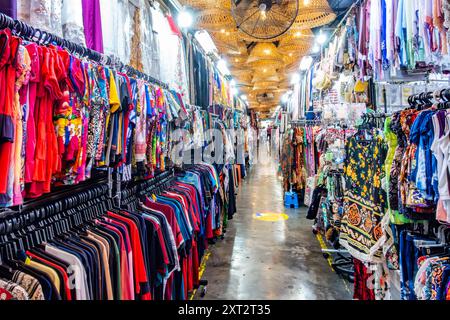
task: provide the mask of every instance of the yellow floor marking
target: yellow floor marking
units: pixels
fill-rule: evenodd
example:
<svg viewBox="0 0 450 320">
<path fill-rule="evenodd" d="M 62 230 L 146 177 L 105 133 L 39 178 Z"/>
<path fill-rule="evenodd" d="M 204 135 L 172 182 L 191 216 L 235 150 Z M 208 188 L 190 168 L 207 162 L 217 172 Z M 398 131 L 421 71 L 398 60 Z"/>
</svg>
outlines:
<svg viewBox="0 0 450 320">
<path fill-rule="evenodd" d="M 316 237 L 317 238 L 321 248 L 327 250 L 325 249 L 329 249 L 326 244 L 321 234 L 317 234 Z M 335 272 L 334 268 L 332 266 L 333 261 L 331 257 L 331 255 L 329 255 L 327 259 L 328 263 L 330 266 L 333 272 Z M 347 282 L 345 279 L 342 279 L 344 283 L 345 287 L 348 292 L 352 294 L 353 291 L 351 291 Z"/>
<path fill-rule="evenodd" d="M 253 218 L 262 221 L 270 222 L 285 221 L 289 219 L 289 216 L 283 213 L 264 212 L 262 213 L 257 213 L 253 215 Z"/>
<path fill-rule="evenodd" d="M 211 255 L 211 252 L 207 251 L 204 256 L 202 260 L 202 262 L 199 269 L 199 280 L 202 280 L 202 278 L 206 268 L 206 264 L 209 259 Z M 195 289 L 192 294 L 189 300 L 193 300 L 197 292 L 197 289 Z"/>
</svg>

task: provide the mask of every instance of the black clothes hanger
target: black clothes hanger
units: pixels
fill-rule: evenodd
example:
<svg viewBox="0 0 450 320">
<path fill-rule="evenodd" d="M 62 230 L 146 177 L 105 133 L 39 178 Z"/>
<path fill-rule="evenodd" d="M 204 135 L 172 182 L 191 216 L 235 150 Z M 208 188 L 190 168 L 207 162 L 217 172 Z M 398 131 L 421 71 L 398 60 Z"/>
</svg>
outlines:
<svg viewBox="0 0 450 320">
<path fill-rule="evenodd" d="M 0 221 L 0 252 L 3 257 L 7 256 L 7 260 L 11 260 L 15 258 L 17 253 L 28 250 L 42 243 L 50 241 L 59 235 L 69 233 L 74 227 L 78 227 L 90 222 L 100 217 L 106 212 L 107 208 L 106 204 L 108 189 L 107 185 L 98 185 L 82 191 L 78 193 L 69 195 L 62 193 L 57 200 L 39 207 L 18 216 L 12 215 Z"/>
</svg>

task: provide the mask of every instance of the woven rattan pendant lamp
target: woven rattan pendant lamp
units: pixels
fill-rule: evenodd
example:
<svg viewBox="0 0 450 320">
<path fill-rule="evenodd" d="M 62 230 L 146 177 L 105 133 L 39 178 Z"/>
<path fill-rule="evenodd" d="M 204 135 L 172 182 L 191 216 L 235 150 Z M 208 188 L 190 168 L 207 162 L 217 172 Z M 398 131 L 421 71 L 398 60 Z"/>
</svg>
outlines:
<svg viewBox="0 0 450 320">
<path fill-rule="evenodd" d="M 236 56 L 247 55 L 248 57 L 247 47 L 245 43 L 245 42 L 238 38 L 237 41 L 237 46 L 238 50 L 234 52 L 229 53 L 229 55 L 233 57 Z"/>
<path fill-rule="evenodd" d="M 248 53 L 247 55 L 246 52 L 243 54 L 230 56 L 229 59 L 229 63 L 233 66 L 231 67 L 236 67 L 241 69 L 243 68 L 247 68 L 249 67 L 246 63 L 248 59 Z"/>
<path fill-rule="evenodd" d="M 251 52 L 247 62 L 251 67 L 255 69 L 271 67 L 278 68 L 283 65 L 283 58 L 276 47 L 273 43 L 257 43 Z"/>
<path fill-rule="evenodd" d="M 232 29 L 236 27 L 235 22 L 230 13 L 229 10 L 223 9 L 216 7 L 211 7 L 201 11 L 197 19 L 197 28 L 202 29 L 209 31 L 220 31 L 224 29 Z"/>
<path fill-rule="evenodd" d="M 265 75 L 259 74 L 255 76 L 254 76 L 252 80 L 252 83 L 257 84 L 255 83 L 268 82 L 279 82 L 280 78 L 279 76 L 275 74 L 276 75 L 271 75 L 267 76 Z"/>
<path fill-rule="evenodd" d="M 233 75 L 237 82 L 238 83 L 242 85 L 251 85 L 252 83 L 253 75 L 253 71 L 251 70 L 241 70 L 241 72 L 234 72 Z"/>
<path fill-rule="evenodd" d="M 313 42 L 315 37 L 314 34 L 311 29 L 302 29 L 302 30 L 295 28 L 295 24 L 294 27 L 287 32 L 280 40 L 280 42 L 286 43 L 298 41 Z"/>
<path fill-rule="evenodd" d="M 253 89 L 256 90 L 265 90 L 269 91 L 270 90 L 274 90 L 278 89 L 278 82 L 264 81 L 260 82 L 254 83 Z"/>
<path fill-rule="evenodd" d="M 221 43 L 237 43 L 238 37 L 237 30 L 235 29 L 226 29 L 224 28 L 219 31 L 213 31 L 209 32 L 216 44 Z"/>
<path fill-rule="evenodd" d="M 265 67 L 267 68 L 258 69 L 254 70 L 254 74 L 253 78 L 252 83 L 265 82 L 269 81 L 270 82 L 276 82 L 280 81 L 280 78 L 275 68 L 273 67 Z"/>
<path fill-rule="evenodd" d="M 291 53 L 298 55 L 304 55 L 309 52 L 313 44 L 314 40 L 313 34 L 311 30 L 307 29 L 303 30 L 294 30 L 289 31 L 284 38 L 281 39 L 278 48 L 279 52 L 283 53 L 283 54 L 287 55 Z"/>
<path fill-rule="evenodd" d="M 233 76 L 240 77 L 252 76 L 253 78 L 254 72 L 252 69 L 246 68 L 242 68 L 244 69 L 237 69 L 232 71 Z"/>
<path fill-rule="evenodd" d="M 283 81 L 279 82 L 279 89 L 282 90 L 288 90 L 292 86 L 288 80 Z"/>
<path fill-rule="evenodd" d="M 254 47 L 251 52 L 248 61 L 247 59 L 247 63 L 252 63 L 258 60 L 268 60 L 281 61 L 282 57 L 274 43 L 257 43 Z"/>
<path fill-rule="evenodd" d="M 231 0 L 180 0 L 180 4 L 191 7 L 195 9 L 201 10 L 215 7 L 218 8 L 227 10 L 231 10 Z"/>
<path fill-rule="evenodd" d="M 314 28 L 328 24 L 332 22 L 336 19 L 336 15 L 331 8 L 327 0 L 299 0 L 299 8 L 298 15 L 295 22 L 295 25 L 303 29 L 309 29 Z"/>
<path fill-rule="evenodd" d="M 284 60 L 285 65 L 288 65 L 292 63 L 296 63 L 296 62 L 300 63 L 302 55 L 296 52 L 290 52 L 283 57 L 283 62 Z"/>
<path fill-rule="evenodd" d="M 227 30 L 223 29 L 220 31 L 210 32 L 210 34 L 216 46 L 220 53 L 223 53 L 228 54 L 238 52 L 239 48 L 238 49 L 237 38 L 237 33 L 233 29 Z"/>
</svg>

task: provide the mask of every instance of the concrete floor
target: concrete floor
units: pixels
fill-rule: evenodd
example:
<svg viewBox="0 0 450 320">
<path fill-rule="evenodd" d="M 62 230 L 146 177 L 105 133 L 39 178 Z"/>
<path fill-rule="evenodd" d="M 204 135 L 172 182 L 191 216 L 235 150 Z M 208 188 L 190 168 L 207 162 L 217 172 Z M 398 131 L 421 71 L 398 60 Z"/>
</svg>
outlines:
<svg viewBox="0 0 450 320">
<path fill-rule="evenodd" d="M 230 222 L 225 239 L 211 247 L 211 254 L 202 278 L 209 281 L 207 296 L 203 299 L 216 300 L 318 300 L 343 300 L 352 298 L 352 285 L 346 282 L 334 273 L 324 258 L 318 241 L 312 232 L 312 222 L 305 219 L 306 209 L 285 209 L 283 205 L 283 192 L 280 178 L 277 175 L 277 165 L 268 157 L 263 157 L 267 163 L 256 165 L 241 187 L 237 198 L 238 212 Z M 285 213 L 290 217 L 287 221 L 268 222 L 255 219 L 254 215 L 262 212 Z M 200 300 L 198 292 L 195 297 Z"/>
</svg>

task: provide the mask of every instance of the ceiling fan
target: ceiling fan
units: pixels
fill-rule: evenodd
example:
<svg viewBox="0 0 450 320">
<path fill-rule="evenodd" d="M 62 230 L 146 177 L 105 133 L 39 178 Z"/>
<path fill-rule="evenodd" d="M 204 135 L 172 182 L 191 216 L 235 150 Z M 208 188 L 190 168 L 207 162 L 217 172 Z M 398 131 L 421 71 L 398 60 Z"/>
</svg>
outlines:
<svg viewBox="0 0 450 320">
<path fill-rule="evenodd" d="M 268 40 L 277 38 L 287 32 L 293 24 L 298 14 L 299 6 L 298 0 L 234 0 L 232 4 L 232 14 L 235 20 L 238 29 L 247 35 L 255 39 L 255 41 L 262 40 Z"/>
</svg>

